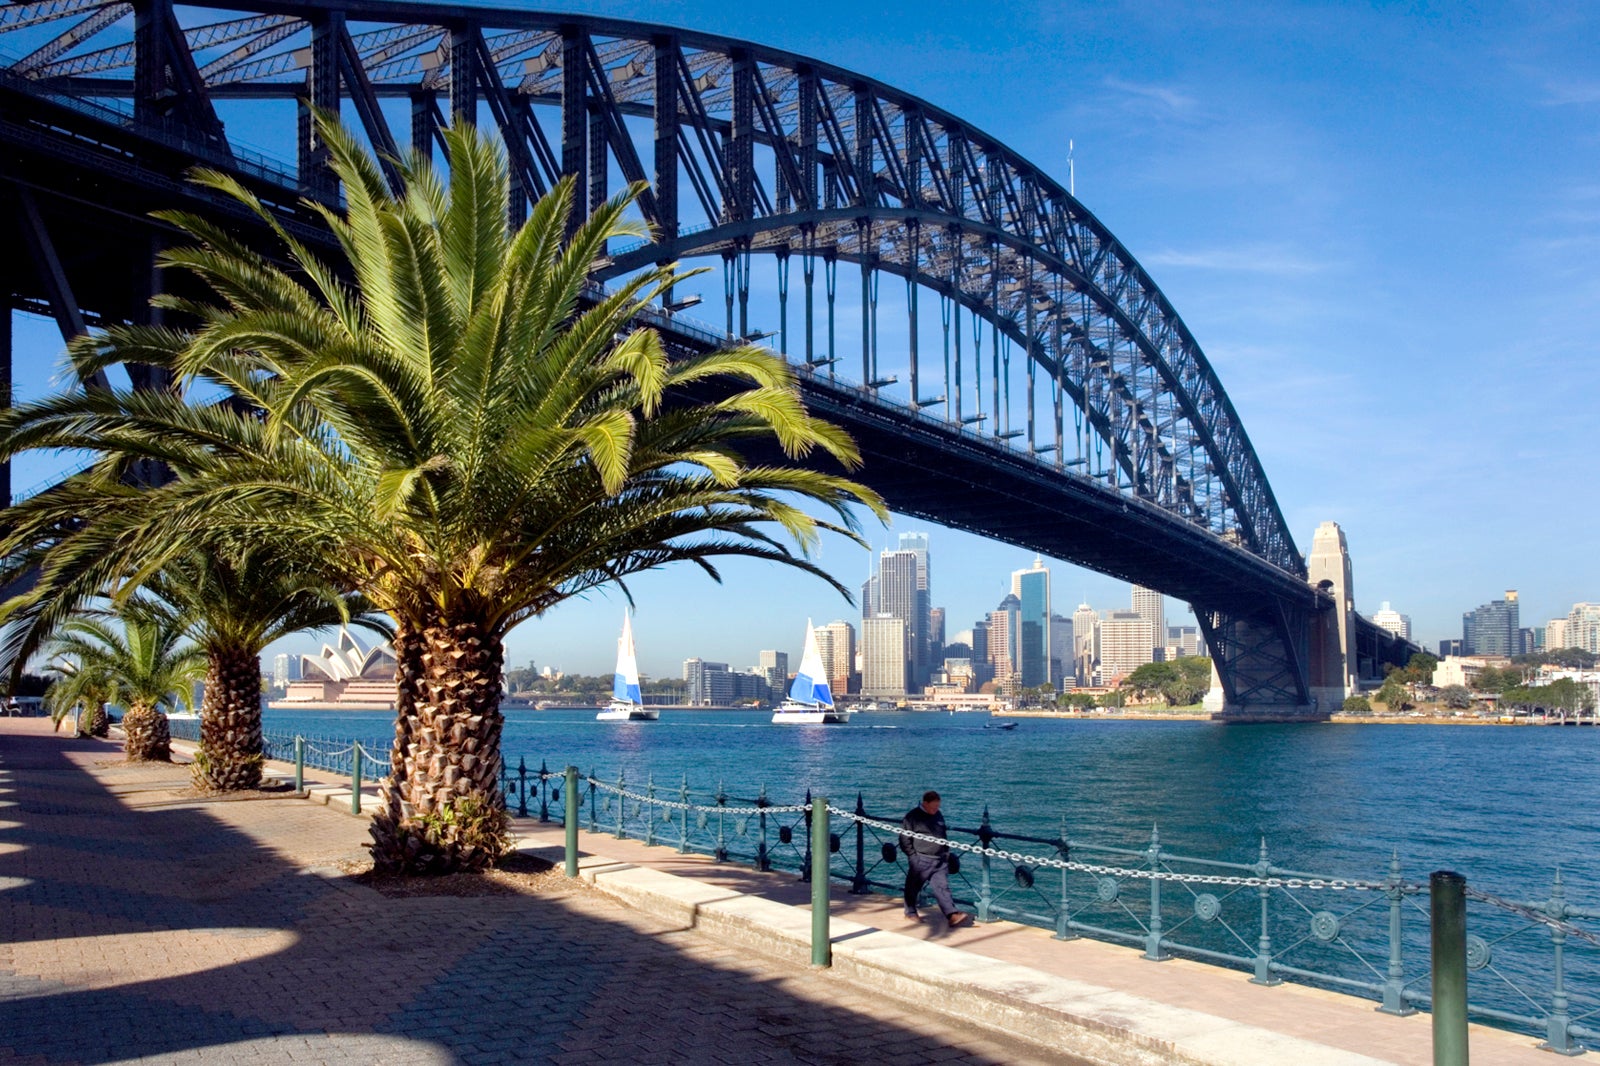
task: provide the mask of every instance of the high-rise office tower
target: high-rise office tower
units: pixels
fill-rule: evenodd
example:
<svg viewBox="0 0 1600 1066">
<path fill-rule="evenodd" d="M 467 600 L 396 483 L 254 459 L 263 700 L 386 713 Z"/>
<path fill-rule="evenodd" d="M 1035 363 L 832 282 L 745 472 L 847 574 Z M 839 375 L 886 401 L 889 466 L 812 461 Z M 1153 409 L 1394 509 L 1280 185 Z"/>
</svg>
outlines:
<svg viewBox="0 0 1600 1066">
<path fill-rule="evenodd" d="M 1052 613 L 1050 620 L 1050 677 L 1060 691 L 1075 678 L 1074 651 L 1074 640 L 1071 620 L 1061 615 Z"/>
<path fill-rule="evenodd" d="M 1400 613 L 1392 609 L 1389 601 L 1383 601 L 1381 608 L 1372 614 L 1372 620 L 1374 624 L 1389 631 L 1399 637 L 1409 640 L 1411 635 L 1411 624 L 1409 616 Z"/>
<path fill-rule="evenodd" d="M 920 691 L 927 673 L 926 618 L 926 591 L 918 587 L 918 554 L 912 550 L 883 551 L 879 561 L 878 586 L 878 615 L 889 615 L 903 621 L 905 625 L 908 656 L 907 676 L 909 680 L 909 691 Z"/>
<path fill-rule="evenodd" d="M 971 630 L 970 656 L 979 685 L 993 678 L 993 663 L 989 650 L 989 624 L 986 618 L 975 622 Z"/>
<path fill-rule="evenodd" d="M 1007 686 L 1021 683 L 1017 657 L 1016 638 L 1020 625 L 1021 603 L 1017 596 L 1008 594 L 988 617 L 986 644 L 989 662 L 996 685 Z"/>
<path fill-rule="evenodd" d="M 1074 667 L 1077 685 L 1085 686 L 1093 683 L 1094 665 L 1099 657 L 1098 640 L 1099 614 L 1088 604 L 1082 602 L 1074 612 L 1072 619 L 1072 628 L 1074 651 Z"/>
<path fill-rule="evenodd" d="M 1100 680 L 1102 684 L 1115 684 L 1141 666 L 1151 661 L 1155 638 L 1148 620 L 1136 611 L 1111 611 L 1099 624 L 1100 656 Z"/>
<path fill-rule="evenodd" d="M 946 614 L 944 608 L 931 607 L 928 612 L 928 645 L 927 664 L 930 672 L 937 669 L 944 659 Z"/>
<path fill-rule="evenodd" d="M 1600 653 L 1600 603 L 1580 602 L 1574 604 L 1566 619 L 1562 630 L 1563 644 L 1558 646 L 1578 649 L 1592 653 Z"/>
<path fill-rule="evenodd" d="M 1018 625 L 1013 642 L 1016 658 L 1015 665 L 1021 686 L 1031 688 L 1050 683 L 1050 573 L 1037 555 L 1032 567 L 1012 573 L 1012 595 L 1018 599 Z"/>
<path fill-rule="evenodd" d="M 1164 616 L 1164 603 L 1162 594 L 1154 590 L 1135 585 L 1132 589 L 1132 611 L 1150 623 L 1154 641 L 1150 659 L 1145 661 L 1152 661 L 1163 656 L 1167 629 Z"/>
<path fill-rule="evenodd" d="M 913 649 L 914 668 L 913 685 L 918 686 L 926 682 L 927 676 L 938 663 L 939 657 L 935 655 L 931 595 L 929 538 L 926 532 L 908 532 L 899 534 L 897 546 L 899 551 L 912 552 L 916 560 L 916 581 L 919 594 L 915 617 L 912 621 L 912 639 L 920 646 Z M 890 608 L 882 607 L 884 611 L 892 612 Z M 938 643 L 942 644 L 942 636 Z"/>
<path fill-rule="evenodd" d="M 888 614 L 881 614 L 863 622 L 862 639 L 862 694 L 871 697 L 899 697 L 907 694 L 907 668 L 909 661 L 909 635 L 904 620 Z"/>
<path fill-rule="evenodd" d="M 1471 655 L 1510 656 L 1522 654 L 1519 599 L 1517 590 L 1507 590 L 1503 599 L 1491 601 L 1463 615 L 1463 640 L 1464 654 Z"/>
<path fill-rule="evenodd" d="M 879 575 L 875 572 L 864 581 L 861 590 L 860 605 L 863 619 L 871 618 L 879 612 Z"/>
<path fill-rule="evenodd" d="M 831 691 L 836 695 L 853 691 L 852 682 L 855 672 L 856 646 L 856 630 L 849 622 L 837 620 L 817 629 L 819 648 L 828 675 Z"/>
<path fill-rule="evenodd" d="M 774 698 L 781 698 L 788 690 L 788 652 L 762 649 L 759 654 L 758 668 L 755 672 L 764 678 Z"/>
</svg>

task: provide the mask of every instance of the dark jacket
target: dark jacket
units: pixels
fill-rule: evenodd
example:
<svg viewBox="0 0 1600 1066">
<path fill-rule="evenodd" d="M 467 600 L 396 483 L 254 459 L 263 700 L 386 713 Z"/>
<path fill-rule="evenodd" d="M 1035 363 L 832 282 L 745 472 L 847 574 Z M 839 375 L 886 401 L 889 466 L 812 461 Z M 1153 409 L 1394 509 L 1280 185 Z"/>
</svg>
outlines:
<svg viewBox="0 0 1600 1066">
<path fill-rule="evenodd" d="M 909 831 L 948 839 L 946 824 L 942 813 L 929 814 L 919 805 L 907 812 L 902 822 L 902 828 Z M 901 851 L 908 855 L 915 854 L 945 858 L 950 851 L 946 845 L 913 839 L 902 835 L 899 840 Z"/>
</svg>

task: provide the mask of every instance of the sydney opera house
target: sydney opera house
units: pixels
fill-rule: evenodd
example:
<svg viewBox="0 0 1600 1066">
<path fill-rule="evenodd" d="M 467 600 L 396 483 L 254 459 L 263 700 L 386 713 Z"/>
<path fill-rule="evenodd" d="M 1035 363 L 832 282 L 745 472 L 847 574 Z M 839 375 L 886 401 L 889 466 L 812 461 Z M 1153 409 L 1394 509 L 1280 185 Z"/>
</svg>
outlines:
<svg viewBox="0 0 1600 1066">
<path fill-rule="evenodd" d="M 384 642 L 366 650 L 348 630 L 341 629 L 336 645 L 325 644 L 317 654 L 300 656 L 300 679 L 289 682 L 285 697 L 268 705 L 280 709 L 325 710 L 392 710 L 394 705 L 396 658 L 391 647 Z"/>
</svg>

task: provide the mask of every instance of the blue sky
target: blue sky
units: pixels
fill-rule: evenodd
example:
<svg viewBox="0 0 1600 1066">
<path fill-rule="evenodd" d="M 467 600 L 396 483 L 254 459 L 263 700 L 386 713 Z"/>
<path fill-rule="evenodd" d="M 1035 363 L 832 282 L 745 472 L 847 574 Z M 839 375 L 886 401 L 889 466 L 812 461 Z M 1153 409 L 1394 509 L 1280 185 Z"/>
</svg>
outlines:
<svg viewBox="0 0 1600 1066">
<path fill-rule="evenodd" d="M 1600 330 L 1600 17 L 1595 5 L 1037 4 L 772 4 L 568 2 L 573 10 L 651 19 L 755 40 L 851 68 L 921 96 L 985 129 L 1064 181 L 1069 138 L 1076 144 L 1077 194 L 1145 264 L 1205 349 L 1247 427 L 1302 551 L 1319 520 L 1340 521 L 1352 546 L 1358 608 L 1369 613 L 1389 599 L 1428 642 L 1459 633 L 1459 613 L 1516 587 L 1527 626 L 1600 596 L 1594 439 L 1600 396 L 1593 367 Z M 749 665 L 762 647 L 799 651 L 804 618 L 856 617 L 857 611 L 819 583 L 759 565 L 730 563 L 723 587 L 687 570 L 636 580 L 639 660 L 646 673 L 674 673 L 688 654 Z M 927 527 L 932 534 L 934 598 L 960 630 L 1007 592 L 1009 571 L 1029 563 L 1023 551 L 899 519 L 891 532 Z M 616 596 L 566 605 L 510 637 L 508 661 L 608 672 L 622 601 Z M 1056 608 L 1066 614 L 1083 598 L 1100 609 L 1127 605 L 1126 585 L 1055 564 Z M 866 553 L 835 541 L 821 560 L 852 585 L 867 571 Z M 51 351 L 30 368 L 18 362 L 19 392 L 41 387 Z M 19 353 L 53 348 L 46 328 L 19 331 Z M 1182 605 L 1168 604 L 1169 621 L 1187 621 Z"/>
</svg>

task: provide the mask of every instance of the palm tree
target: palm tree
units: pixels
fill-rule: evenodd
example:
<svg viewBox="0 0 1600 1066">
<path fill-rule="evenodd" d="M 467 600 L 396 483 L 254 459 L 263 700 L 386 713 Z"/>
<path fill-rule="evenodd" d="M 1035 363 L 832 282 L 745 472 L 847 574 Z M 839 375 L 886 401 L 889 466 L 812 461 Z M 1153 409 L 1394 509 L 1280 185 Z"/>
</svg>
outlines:
<svg viewBox="0 0 1600 1066">
<path fill-rule="evenodd" d="M 144 601 L 131 601 L 114 618 L 101 613 L 81 616 L 65 623 L 46 649 L 50 657 L 70 662 L 70 672 L 85 688 L 124 708 L 125 754 L 130 761 L 166 761 L 170 759 L 170 731 L 164 710 L 175 705 L 191 707 L 193 684 L 202 678 L 206 660 L 199 647 L 185 641 L 182 631 L 166 608 Z"/>
<path fill-rule="evenodd" d="M 383 808 L 373 823 L 373 857 L 382 869 L 434 872 L 492 864 L 509 839 L 499 787 L 503 637 L 567 599 L 676 561 L 689 561 L 717 579 L 716 558 L 739 555 L 804 569 L 849 594 L 809 558 L 823 530 L 863 543 L 854 505 L 886 515 L 876 494 L 844 476 L 795 465 L 813 452 L 848 470 L 860 459 L 847 433 L 805 412 L 792 369 L 779 357 L 751 346 L 669 359 L 658 333 L 633 322 L 637 309 L 686 277 L 669 266 L 643 272 L 606 294 L 590 288 L 589 273 L 610 240 L 646 233 L 625 216 L 637 188 L 603 206 L 566 236 L 574 202 L 571 182 L 560 183 L 515 231 L 507 228 L 508 172 L 498 148 L 470 126 L 447 132 L 448 178 L 418 156 L 400 164 L 405 193 L 391 196 L 375 159 L 334 120 L 317 119 L 349 205 L 343 213 L 312 203 L 337 238 L 343 262 L 330 266 L 289 235 L 253 195 L 222 173 L 198 172 L 196 180 L 251 207 L 278 235 L 292 272 L 243 244 L 230 231 L 187 213 L 162 215 L 200 243 L 163 254 L 165 267 L 189 272 L 215 294 L 215 303 L 161 296 L 159 304 L 198 320 L 199 328 L 115 327 L 74 347 L 83 369 L 129 360 L 172 368 L 187 388 L 222 389 L 233 404 L 205 407 L 173 394 L 89 390 L 0 414 L 0 456 L 35 447 L 96 449 L 106 459 L 62 489 L 63 506 L 81 505 L 115 526 L 123 566 L 156 568 L 172 540 L 200 527 L 283 544 L 297 557 L 315 556 L 330 583 L 359 590 L 396 621 L 397 721 Z M 64 521 L 62 506 L 23 504 L 0 558 Z M 130 490 L 121 480 L 136 456 L 170 463 L 177 480 L 153 490 Z M 751 460 L 776 444 L 782 460 Z"/>
<path fill-rule="evenodd" d="M 76 736 L 105 737 L 109 730 L 109 718 L 105 710 L 110 694 L 106 679 L 97 673 L 81 669 L 76 662 L 60 659 L 46 665 L 46 672 L 52 679 L 44 695 L 44 707 L 50 713 L 54 726 L 58 731 L 66 716 L 77 710 L 79 714 L 76 729 Z"/>
<path fill-rule="evenodd" d="M 354 624 L 391 636 L 392 628 L 383 617 L 370 613 L 364 597 L 342 592 L 263 546 L 251 546 L 224 546 L 170 558 L 144 587 L 173 607 L 187 634 L 206 655 L 204 693 L 200 713 L 200 743 L 191 769 L 196 787 L 213 790 L 254 789 L 260 782 L 263 754 L 260 653 L 271 642 L 302 630 Z"/>
</svg>

